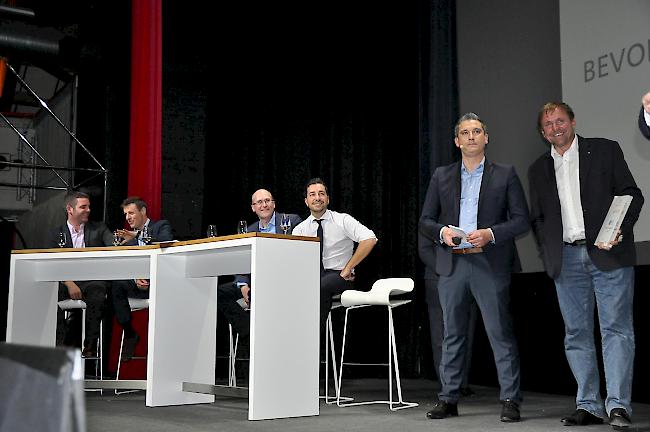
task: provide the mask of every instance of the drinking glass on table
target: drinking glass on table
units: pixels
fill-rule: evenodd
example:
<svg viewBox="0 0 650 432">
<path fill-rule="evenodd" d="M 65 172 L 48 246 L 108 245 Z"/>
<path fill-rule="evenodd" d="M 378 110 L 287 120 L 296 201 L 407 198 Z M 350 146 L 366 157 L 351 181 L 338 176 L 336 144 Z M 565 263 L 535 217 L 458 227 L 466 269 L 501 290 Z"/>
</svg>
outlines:
<svg viewBox="0 0 650 432">
<path fill-rule="evenodd" d="M 116 229 L 113 233 L 113 244 L 114 246 L 118 246 L 122 244 L 123 239 L 120 235 Z"/>
<path fill-rule="evenodd" d="M 142 229 L 140 238 L 142 242 L 146 245 L 149 245 L 152 239 L 151 233 L 147 225 L 145 225 Z"/>
<path fill-rule="evenodd" d="M 243 234 L 248 232 L 247 226 L 247 221 L 245 220 L 240 220 L 238 224 L 237 231 L 238 234 Z"/>
<path fill-rule="evenodd" d="M 58 245 L 60 248 L 64 248 L 66 244 L 66 238 L 64 233 L 63 232 L 59 232 L 58 239 Z"/>
<path fill-rule="evenodd" d="M 206 233 L 206 235 L 208 238 L 213 237 L 217 237 L 217 230 L 216 225 L 211 225 L 208 225 Z"/>
</svg>

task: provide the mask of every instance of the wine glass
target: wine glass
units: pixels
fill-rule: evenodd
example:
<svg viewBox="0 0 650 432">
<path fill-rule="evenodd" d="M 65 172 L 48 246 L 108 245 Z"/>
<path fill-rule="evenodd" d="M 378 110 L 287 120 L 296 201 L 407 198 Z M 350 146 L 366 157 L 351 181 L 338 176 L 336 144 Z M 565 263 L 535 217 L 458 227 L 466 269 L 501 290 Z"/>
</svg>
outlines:
<svg viewBox="0 0 650 432">
<path fill-rule="evenodd" d="M 114 246 L 118 246 L 121 245 L 123 239 L 122 239 L 117 230 L 116 229 L 113 233 L 113 244 Z"/>
<path fill-rule="evenodd" d="M 248 232 L 247 223 L 247 221 L 245 220 L 240 220 L 238 223 L 237 233 L 240 234 L 244 234 Z"/>
<path fill-rule="evenodd" d="M 206 235 L 208 238 L 213 237 L 217 237 L 217 230 L 216 225 L 208 225 Z"/>
<path fill-rule="evenodd" d="M 145 225 L 142 229 L 140 238 L 142 242 L 146 245 L 150 244 L 152 237 L 149 229 L 147 225 Z"/>
<path fill-rule="evenodd" d="M 291 221 L 288 215 L 286 214 L 282 214 L 281 220 L 280 222 L 280 226 L 282 230 L 284 235 L 288 234 L 291 227 Z"/>
<path fill-rule="evenodd" d="M 66 237 L 64 233 L 63 232 L 59 232 L 58 239 L 58 245 L 60 248 L 64 248 L 66 245 Z"/>
</svg>

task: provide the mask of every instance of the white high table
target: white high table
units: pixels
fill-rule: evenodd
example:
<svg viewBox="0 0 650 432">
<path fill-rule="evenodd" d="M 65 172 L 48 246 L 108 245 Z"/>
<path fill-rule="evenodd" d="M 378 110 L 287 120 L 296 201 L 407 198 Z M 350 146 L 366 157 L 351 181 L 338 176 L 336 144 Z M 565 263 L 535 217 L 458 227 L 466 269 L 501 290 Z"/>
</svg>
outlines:
<svg viewBox="0 0 650 432">
<path fill-rule="evenodd" d="M 55 345 L 57 286 L 59 280 L 105 280 L 145 278 L 151 279 L 146 387 L 146 405 L 150 407 L 214 402 L 214 394 L 225 394 L 215 385 L 217 286 L 218 276 L 250 273 L 252 286 L 248 420 L 318 415 L 319 331 L 319 242 L 313 238 L 257 233 L 239 235 L 139 247 L 119 247 L 14 251 L 11 258 L 7 342 L 46 346 Z"/>
</svg>

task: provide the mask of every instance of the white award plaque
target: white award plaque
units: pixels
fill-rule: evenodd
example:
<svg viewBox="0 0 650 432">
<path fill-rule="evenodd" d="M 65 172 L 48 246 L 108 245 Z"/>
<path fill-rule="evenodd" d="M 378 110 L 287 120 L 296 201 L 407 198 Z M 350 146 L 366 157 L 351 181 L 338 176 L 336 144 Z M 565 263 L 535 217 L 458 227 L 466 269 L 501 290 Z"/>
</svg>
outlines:
<svg viewBox="0 0 650 432">
<path fill-rule="evenodd" d="M 625 195 L 623 196 L 615 196 L 611 204 L 608 212 L 594 244 L 597 246 L 601 243 L 605 245 L 610 245 L 617 237 L 621 225 L 632 200 L 632 196 Z"/>
</svg>

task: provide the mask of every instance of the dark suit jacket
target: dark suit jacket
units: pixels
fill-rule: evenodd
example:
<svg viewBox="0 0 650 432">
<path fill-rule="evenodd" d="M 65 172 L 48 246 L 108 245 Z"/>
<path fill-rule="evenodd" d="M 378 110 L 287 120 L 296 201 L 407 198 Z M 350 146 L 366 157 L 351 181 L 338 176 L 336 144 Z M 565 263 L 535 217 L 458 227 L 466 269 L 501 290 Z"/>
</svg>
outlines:
<svg viewBox="0 0 650 432">
<path fill-rule="evenodd" d="M 643 106 L 640 111 L 639 120 L 638 119 L 639 127 L 639 128 L 641 132 L 645 137 L 646 138 L 650 140 L 650 128 L 646 122 L 645 120 Z"/>
<path fill-rule="evenodd" d="M 84 241 L 86 247 L 92 247 L 113 246 L 113 235 L 112 233 L 103 222 L 98 222 L 90 221 L 84 225 Z M 64 233 L 66 241 L 65 248 L 73 248 L 71 235 L 66 222 L 57 229 L 58 230 L 53 231 L 47 246 L 53 248 L 59 247 L 59 233 Z"/>
<path fill-rule="evenodd" d="M 165 220 L 161 220 L 155 221 L 150 219 L 148 227 L 149 228 L 151 237 L 153 242 L 169 241 L 173 240 L 173 234 L 171 225 L 169 221 Z M 137 237 L 123 244 L 125 245 L 138 245 Z"/>
<path fill-rule="evenodd" d="M 290 234 L 293 230 L 302 220 L 297 214 L 286 214 L 289 216 L 291 223 Z M 239 283 L 244 283 L 250 286 L 251 282 L 250 279 L 250 275 L 236 275 L 234 283 L 238 284 Z M 248 232 L 259 232 L 259 220 L 248 226 Z M 283 214 L 276 211 L 275 214 L 275 225 L 279 231 L 280 227 L 279 225 L 282 218 Z"/>
<path fill-rule="evenodd" d="M 617 142 L 600 138 L 585 138 L 578 136 L 580 193 L 588 252 L 592 261 L 601 271 L 608 271 L 625 266 L 633 266 L 636 260 L 633 231 L 633 227 L 640 213 L 644 199 L 625 161 L 621 148 Z M 548 150 L 530 166 L 529 174 L 532 226 L 543 262 L 548 275 L 554 279 L 559 276 L 561 270 L 563 243 L 563 230 L 560 201 L 558 195 L 553 158 Z M 609 251 L 598 249 L 594 243 L 613 199 L 617 195 L 631 195 L 633 199 L 621 227 L 623 241 Z"/>
<path fill-rule="evenodd" d="M 520 265 L 514 238 L 529 231 L 528 209 L 522 186 L 514 168 L 509 165 L 493 163 L 486 159 L 480 188 L 477 221 L 477 229 L 491 228 L 495 238 L 495 244 L 489 243 L 483 248 L 486 257 L 495 271 L 504 272 L 520 271 Z M 435 270 L 439 275 L 448 276 L 453 270 L 453 261 L 450 247 L 440 243 L 439 234 L 442 227 L 448 225 L 458 225 L 459 221 L 461 186 L 461 161 L 450 165 L 437 168 L 430 181 L 419 224 L 420 233 L 436 245 L 435 258 Z"/>
</svg>

